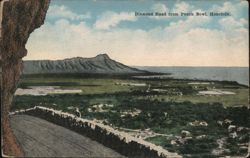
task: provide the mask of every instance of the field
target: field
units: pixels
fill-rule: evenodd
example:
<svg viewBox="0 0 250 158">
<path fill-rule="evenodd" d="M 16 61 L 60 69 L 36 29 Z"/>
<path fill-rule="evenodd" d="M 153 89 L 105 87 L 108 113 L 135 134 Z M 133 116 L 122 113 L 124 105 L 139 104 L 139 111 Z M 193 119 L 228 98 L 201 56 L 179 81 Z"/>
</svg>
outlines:
<svg viewBox="0 0 250 158">
<path fill-rule="evenodd" d="M 24 89 L 31 89 L 33 86 L 42 88 L 44 86 L 56 86 L 55 89 L 66 90 L 81 90 L 81 93 L 49 93 L 45 95 L 15 95 L 12 111 L 37 106 L 44 106 L 73 113 L 76 106 L 81 111 L 82 117 L 95 120 L 129 133 L 134 136 L 162 146 L 168 150 L 180 153 L 186 157 L 212 157 L 230 155 L 243 155 L 247 153 L 247 146 L 249 141 L 250 121 L 249 98 L 248 99 L 249 87 L 233 82 L 179 80 L 170 78 L 136 78 L 126 75 L 120 76 L 104 75 L 92 76 L 94 75 L 82 76 L 74 75 L 70 76 L 60 75 L 33 75 L 23 77 L 18 87 Z"/>
</svg>

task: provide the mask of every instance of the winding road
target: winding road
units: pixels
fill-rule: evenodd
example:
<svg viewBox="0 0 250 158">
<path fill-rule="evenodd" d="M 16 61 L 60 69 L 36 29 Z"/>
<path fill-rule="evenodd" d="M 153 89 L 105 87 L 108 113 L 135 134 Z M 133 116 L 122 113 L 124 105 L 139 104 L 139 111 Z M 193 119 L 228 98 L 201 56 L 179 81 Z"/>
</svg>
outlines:
<svg viewBox="0 0 250 158">
<path fill-rule="evenodd" d="M 17 140 L 24 152 L 25 156 L 30 157 L 111 157 L 118 158 L 123 156 L 111 149 L 106 147 L 99 143 L 81 135 L 63 127 L 54 124 L 42 119 L 31 116 L 25 115 L 11 115 L 11 126 L 17 138 Z"/>
</svg>

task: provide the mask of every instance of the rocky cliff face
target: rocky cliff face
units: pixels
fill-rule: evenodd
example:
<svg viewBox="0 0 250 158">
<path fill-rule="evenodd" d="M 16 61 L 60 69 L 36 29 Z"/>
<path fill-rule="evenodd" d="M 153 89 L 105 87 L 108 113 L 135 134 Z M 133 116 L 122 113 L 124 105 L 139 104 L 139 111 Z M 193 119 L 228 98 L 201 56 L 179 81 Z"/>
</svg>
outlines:
<svg viewBox="0 0 250 158">
<path fill-rule="evenodd" d="M 8 0 L 1 4 L 2 10 L 1 38 L 0 45 L 0 55 L 2 71 L 1 86 L 1 114 L 3 149 L 3 153 L 6 155 L 22 156 L 22 151 L 18 146 L 16 142 L 15 138 L 10 128 L 8 114 L 11 104 L 13 95 L 16 89 L 16 86 L 21 74 L 21 71 L 23 67 L 22 59 L 27 53 L 25 46 L 31 32 L 42 25 L 44 21 L 45 17 L 49 4 L 49 0 Z"/>
</svg>

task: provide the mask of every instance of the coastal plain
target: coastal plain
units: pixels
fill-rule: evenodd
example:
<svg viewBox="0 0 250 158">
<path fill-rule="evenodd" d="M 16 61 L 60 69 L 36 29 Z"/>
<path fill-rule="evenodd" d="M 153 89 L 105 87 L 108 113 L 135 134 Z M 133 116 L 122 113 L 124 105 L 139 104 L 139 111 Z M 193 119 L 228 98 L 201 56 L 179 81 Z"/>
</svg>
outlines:
<svg viewBox="0 0 250 158">
<path fill-rule="evenodd" d="M 42 106 L 73 113 L 75 108 L 79 108 L 83 118 L 94 120 L 101 123 L 109 125 L 118 130 L 127 132 L 133 136 L 153 143 L 159 145 L 172 152 L 176 152 L 186 157 L 209 156 L 211 157 L 233 155 L 237 156 L 246 154 L 249 140 L 250 124 L 250 114 L 248 98 L 249 90 L 248 86 L 242 85 L 236 82 L 224 81 L 209 81 L 195 80 L 175 79 L 166 77 L 162 78 L 155 76 L 151 77 L 134 75 L 101 75 L 55 74 L 43 75 L 24 75 L 19 85 L 13 102 L 12 111 L 38 106 Z M 50 93 L 47 89 L 54 89 L 53 91 L 61 93 Z M 25 90 L 33 91 L 25 95 Z"/>
</svg>

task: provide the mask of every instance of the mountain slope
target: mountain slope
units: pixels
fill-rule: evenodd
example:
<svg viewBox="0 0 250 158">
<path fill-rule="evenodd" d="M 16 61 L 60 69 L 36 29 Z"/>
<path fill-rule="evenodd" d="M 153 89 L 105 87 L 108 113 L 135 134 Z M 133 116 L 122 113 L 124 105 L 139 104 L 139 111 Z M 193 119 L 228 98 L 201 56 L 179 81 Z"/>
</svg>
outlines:
<svg viewBox="0 0 250 158">
<path fill-rule="evenodd" d="M 36 60 L 24 61 L 24 68 L 23 73 L 26 74 L 41 74 L 48 73 L 144 73 L 147 71 L 144 71 L 124 65 L 124 64 L 117 62 L 109 58 L 110 57 L 106 54 L 100 54 L 95 57 L 91 58 L 85 58 L 79 57 L 61 60 Z"/>
</svg>

